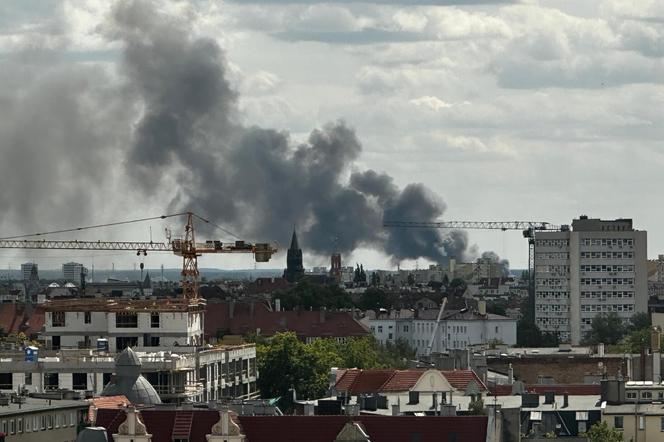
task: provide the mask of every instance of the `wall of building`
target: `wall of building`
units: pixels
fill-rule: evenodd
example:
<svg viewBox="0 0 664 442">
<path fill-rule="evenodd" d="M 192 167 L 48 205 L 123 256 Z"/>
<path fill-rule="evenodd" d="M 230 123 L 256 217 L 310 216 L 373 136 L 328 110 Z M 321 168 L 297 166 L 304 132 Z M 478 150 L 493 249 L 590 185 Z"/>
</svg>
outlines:
<svg viewBox="0 0 664 442">
<path fill-rule="evenodd" d="M 80 414 L 84 411 L 75 409 L 57 410 L 47 412 L 29 413 L 30 412 L 8 416 L 0 416 L 0 432 L 6 432 L 5 442 L 44 442 L 42 441 L 75 442 L 77 435 L 77 425 L 80 418 Z"/>
</svg>

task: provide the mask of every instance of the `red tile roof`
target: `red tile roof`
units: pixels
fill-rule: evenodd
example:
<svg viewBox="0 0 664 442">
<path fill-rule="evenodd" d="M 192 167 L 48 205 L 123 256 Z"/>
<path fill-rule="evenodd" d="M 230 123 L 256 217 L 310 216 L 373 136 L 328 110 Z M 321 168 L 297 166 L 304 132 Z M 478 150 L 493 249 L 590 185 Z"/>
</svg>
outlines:
<svg viewBox="0 0 664 442">
<path fill-rule="evenodd" d="M 89 400 L 90 404 L 88 415 L 88 421 L 91 422 L 94 420 L 94 413 L 93 408 L 100 409 L 118 409 L 131 404 L 131 402 L 123 395 L 118 395 L 114 396 L 110 396 L 96 397 Z"/>
<path fill-rule="evenodd" d="M 424 372 L 424 370 L 396 370 L 393 374 L 381 388 L 380 390 L 385 392 L 394 391 L 407 391 L 413 388 Z"/>
<path fill-rule="evenodd" d="M 256 332 L 259 328 L 261 334 L 265 336 L 272 336 L 278 332 L 293 331 L 301 338 L 314 337 L 360 337 L 369 335 L 370 331 L 362 324 L 353 318 L 351 314 L 347 312 L 291 311 L 269 311 L 266 305 L 260 302 L 252 303 L 235 303 L 232 308 L 233 314 L 231 319 L 231 304 L 227 302 L 210 303 L 206 306 L 205 327 L 205 333 L 207 337 L 215 336 L 219 329 L 235 335 L 245 335 Z"/>
<path fill-rule="evenodd" d="M 45 316 L 44 307 L 40 305 L 34 307 L 31 312 L 24 304 L 8 303 L 4 303 L 0 305 L 0 324 L 6 333 L 13 333 L 22 332 L 29 336 L 37 335 L 42 329 L 45 321 Z"/>
<path fill-rule="evenodd" d="M 345 424 L 352 421 L 361 423 L 373 442 L 409 441 L 417 434 L 421 442 L 434 442 L 452 440 L 467 442 L 484 442 L 486 438 L 487 416 L 421 417 L 399 416 L 368 416 L 362 415 L 353 417 L 343 416 L 241 416 L 233 419 L 240 423 L 248 442 L 272 442 L 277 441 L 300 442 L 333 442 Z M 152 437 L 152 442 L 171 442 L 173 424 L 178 410 L 164 410 L 146 409 L 141 411 L 141 417 Z M 194 410 L 192 428 L 189 440 L 193 442 L 205 441 L 205 435 L 210 433 L 212 427 L 219 419 L 219 412 L 210 410 Z M 105 427 L 110 440 L 123 420 L 122 410 L 104 409 L 98 411 L 96 425 Z"/>
<path fill-rule="evenodd" d="M 414 387 L 421 376 L 427 370 L 421 369 L 399 370 L 372 370 L 350 369 L 345 371 L 342 377 L 338 379 L 335 388 L 338 392 L 346 391 L 353 395 L 366 393 L 385 392 L 408 391 Z M 487 389 L 483 382 L 479 378 L 473 370 L 454 370 L 452 371 L 441 371 L 442 375 L 447 379 L 451 386 L 458 390 L 462 391 L 466 390 L 470 381 L 475 381 L 480 391 L 486 391 Z M 382 379 L 383 383 L 379 384 Z"/>
<path fill-rule="evenodd" d="M 390 369 L 386 370 L 370 370 L 353 369 L 347 370 L 334 387 L 338 392 L 347 392 L 351 395 L 355 395 L 375 392 L 379 391 L 384 384 L 393 376 L 394 370 Z"/>
<path fill-rule="evenodd" d="M 487 390 L 486 386 L 477 375 L 473 370 L 452 370 L 448 371 L 440 371 L 443 375 L 453 387 L 459 390 L 465 391 L 471 381 L 475 381 L 480 391 L 485 391 Z"/>
</svg>

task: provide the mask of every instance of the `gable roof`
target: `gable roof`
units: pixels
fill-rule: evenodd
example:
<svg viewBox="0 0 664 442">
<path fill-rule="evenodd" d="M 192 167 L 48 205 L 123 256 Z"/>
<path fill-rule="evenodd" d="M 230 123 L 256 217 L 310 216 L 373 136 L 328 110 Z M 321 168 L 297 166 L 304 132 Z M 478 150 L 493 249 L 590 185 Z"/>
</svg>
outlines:
<svg viewBox="0 0 664 442">
<path fill-rule="evenodd" d="M 259 329 L 262 336 L 271 336 L 279 332 L 292 331 L 302 338 L 311 337 L 361 337 L 371 334 L 368 328 L 353 318 L 350 312 L 316 311 L 270 311 L 264 303 L 260 302 L 250 303 L 237 303 L 219 302 L 206 305 L 205 330 L 206 336 L 215 336 L 219 329 L 225 330 L 234 335 L 245 335 L 254 333 Z"/>
<path fill-rule="evenodd" d="M 101 409 L 119 409 L 127 405 L 131 404 L 129 400 L 123 395 L 115 395 L 117 396 L 95 397 L 89 400 L 90 404 L 88 415 L 88 421 L 93 423 L 95 413 L 94 409 L 100 410 Z"/>
<path fill-rule="evenodd" d="M 417 383 L 427 370 L 423 369 L 396 370 L 392 369 L 386 370 L 374 370 L 348 369 L 337 381 L 334 389 L 340 392 L 346 392 L 352 395 L 381 392 L 397 392 L 410 391 Z M 471 382 L 475 382 L 480 391 L 487 391 L 486 386 L 473 370 L 453 370 L 440 372 L 454 389 L 465 392 Z"/>
</svg>

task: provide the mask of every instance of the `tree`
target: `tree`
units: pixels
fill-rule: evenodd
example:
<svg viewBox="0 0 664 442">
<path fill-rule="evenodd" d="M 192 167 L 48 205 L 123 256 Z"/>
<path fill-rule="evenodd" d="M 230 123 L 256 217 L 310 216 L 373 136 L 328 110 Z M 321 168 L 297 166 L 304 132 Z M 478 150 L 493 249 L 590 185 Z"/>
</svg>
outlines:
<svg viewBox="0 0 664 442">
<path fill-rule="evenodd" d="M 607 314 L 599 314 L 592 319 L 591 330 L 588 337 L 588 341 L 592 344 L 605 343 L 603 344 L 613 345 L 619 342 L 625 334 L 625 329 L 622 321 L 614 311 Z"/>
<path fill-rule="evenodd" d="M 442 281 L 442 285 L 446 288 L 448 287 L 450 282 L 449 278 L 447 274 L 444 274 Z"/>
<path fill-rule="evenodd" d="M 642 348 L 650 346 L 650 328 L 641 328 L 643 329 L 638 329 L 631 332 L 625 337 L 622 343 L 622 350 L 631 353 L 640 353 Z"/>
<path fill-rule="evenodd" d="M 651 325 L 651 316 L 647 313 L 644 312 L 640 313 L 635 313 L 630 319 L 630 324 L 629 328 L 632 330 L 650 329 Z"/>
<path fill-rule="evenodd" d="M 365 292 L 361 294 L 359 302 L 357 303 L 357 307 L 363 310 L 377 310 L 381 308 L 389 309 L 391 306 L 384 291 L 373 287 L 369 287 Z"/>
<path fill-rule="evenodd" d="M 409 286 L 413 286 L 415 283 L 415 279 L 413 274 L 411 273 L 409 273 L 407 277 L 407 283 Z"/>
<path fill-rule="evenodd" d="M 466 281 L 461 278 L 455 278 L 449 283 L 448 293 L 454 296 L 459 297 L 463 295 L 466 291 L 467 285 Z"/>
<path fill-rule="evenodd" d="M 352 300 L 349 294 L 336 285 L 315 285 L 308 281 L 304 280 L 299 283 L 293 288 L 285 292 L 281 292 L 273 294 L 273 299 L 279 298 L 284 309 L 291 310 L 297 307 L 307 310 L 311 309 L 316 310 L 323 308 L 349 308 L 353 306 Z"/>
<path fill-rule="evenodd" d="M 596 422 L 585 434 L 589 442 L 623 442 L 623 435 L 621 431 L 617 429 L 609 427 L 606 422 Z"/>
<path fill-rule="evenodd" d="M 380 282 L 380 277 L 378 273 L 374 271 L 371 275 L 371 286 L 379 286 L 381 281 Z"/>
</svg>

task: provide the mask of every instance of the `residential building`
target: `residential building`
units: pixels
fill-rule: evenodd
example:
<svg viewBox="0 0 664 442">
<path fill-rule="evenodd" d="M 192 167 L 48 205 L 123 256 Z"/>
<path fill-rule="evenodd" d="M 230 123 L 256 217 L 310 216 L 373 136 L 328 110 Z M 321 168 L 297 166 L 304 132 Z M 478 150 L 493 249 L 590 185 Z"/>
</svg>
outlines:
<svg viewBox="0 0 664 442">
<path fill-rule="evenodd" d="M 195 346 L 203 344 L 203 315 L 205 304 L 199 299 L 194 300 L 176 299 L 119 299 L 82 298 L 78 299 L 59 299 L 48 300 L 44 305 L 46 313 L 44 330 L 39 336 L 45 343 L 47 349 L 71 349 L 96 347 L 97 339 L 108 339 L 108 349 L 112 354 L 129 346 L 136 349 L 147 347 L 170 347 L 176 345 L 185 346 L 190 345 Z"/>
<path fill-rule="evenodd" d="M 516 320 L 508 317 L 465 309 L 445 312 L 437 324 L 438 309 L 419 310 L 415 317 L 405 318 L 395 316 L 391 317 L 381 316 L 375 319 L 364 320 L 378 341 L 382 343 L 390 342 L 394 343 L 399 340 L 407 342 L 420 355 L 427 355 L 431 352 L 444 352 L 451 349 L 462 349 L 471 346 L 482 346 L 499 343 L 511 346 L 516 344 Z M 429 347 L 433 336 L 433 345 L 430 351 Z"/>
<path fill-rule="evenodd" d="M 542 331 L 554 333 L 563 341 L 577 346 L 591 329 L 592 319 L 599 314 L 614 312 L 626 323 L 634 313 L 646 312 L 648 299 L 647 270 L 647 232 L 635 230 L 631 219 L 601 220 L 583 216 L 572 221 L 572 228 L 559 231 L 535 231 L 535 321 Z"/>
<path fill-rule="evenodd" d="M 77 427 L 86 417 L 89 405 L 87 402 L 79 400 L 53 400 L 20 396 L 0 395 L 0 434 L 4 434 L 4 438 L 0 437 L 5 442 L 42 442 L 46 440 L 54 441 L 75 442 L 77 435 Z"/>
<path fill-rule="evenodd" d="M 75 283 L 80 284 L 83 275 L 87 275 L 87 268 L 82 264 L 74 262 L 69 262 L 62 265 L 63 278 L 67 281 Z"/>
<path fill-rule="evenodd" d="M 140 375 L 152 385 L 162 402 L 181 402 L 185 400 L 203 402 L 224 397 L 253 398 L 258 394 L 256 384 L 257 379 L 256 350 L 254 344 L 221 346 L 205 349 L 185 346 L 132 351 L 132 360 L 137 361 L 140 369 Z M 14 392 L 25 389 L 31 393 L 72 391 L 82 394 L 100 395 L 118 373 L 117 366 L 118 354 L 88 349 L 53 352 L 41 350 L 39 356 L 30 361 L 22 352 L 0 352 L 0 392 Z M 122 394 L 126 392 L 106 391 L 109 395 Z"/>
<path fill-rule="evenodd" d="M 23 281 L 27 281 L 30 280 L 31 274 L 32 276 L 33 270 L 38 273 L 38 264 L 32 262 L 28 262 L 28 263 L 21 264 L 21 268 L 22 278 Z"/>
<path fill-rule="evenodd" d="M 624 440 L 641 441 L 651 441 L 662 440 L 664 429 L 664 409 L 661 404 L 664 397 L 664 384 L 657 382 L 627 382 L 618 379 L 602 381 L 602 419 L 609 427 L 619 429 L 623 434 Z"/>
</svg>

